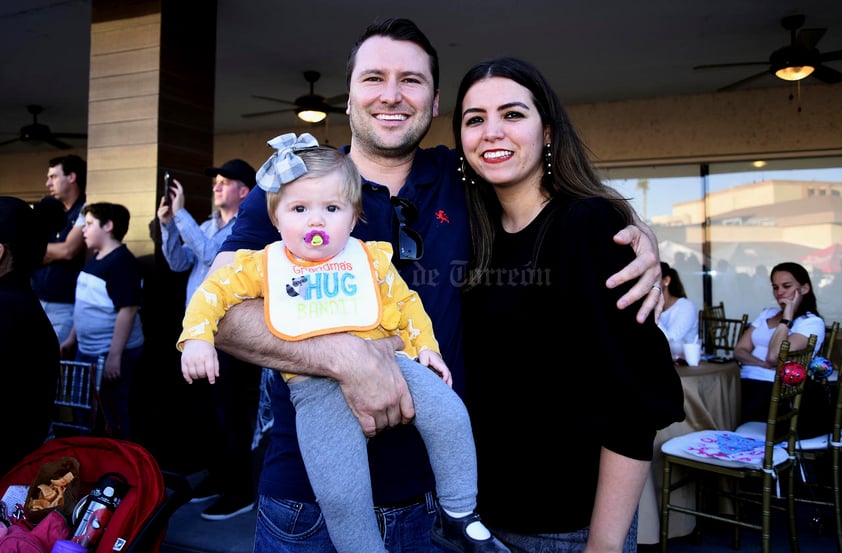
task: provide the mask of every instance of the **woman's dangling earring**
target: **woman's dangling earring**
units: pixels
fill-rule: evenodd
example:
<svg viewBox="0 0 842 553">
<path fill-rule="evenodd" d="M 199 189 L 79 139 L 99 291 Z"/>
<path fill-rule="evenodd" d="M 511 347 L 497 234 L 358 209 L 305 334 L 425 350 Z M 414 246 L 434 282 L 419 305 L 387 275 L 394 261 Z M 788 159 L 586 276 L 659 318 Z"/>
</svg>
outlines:
<svg viewBox="0 0 842 553">
<path fill-rule="evenodd" d="M 467 171 L 466 162 L 464 156 L 460 155 L 459 158 L 459 164 L 457 167 L 457 171 L 462 175 L 461 180 L 464 182 L 468 182 L 472 185 L 476 184 L 473 178 L 469 178 Z"/>
<path fill-rule="evenodd" d="M 551 144 L 547 143 L 545 146 L 546 173 L 547 176 L 552 176 L 552 161 Z"/>
</svg>

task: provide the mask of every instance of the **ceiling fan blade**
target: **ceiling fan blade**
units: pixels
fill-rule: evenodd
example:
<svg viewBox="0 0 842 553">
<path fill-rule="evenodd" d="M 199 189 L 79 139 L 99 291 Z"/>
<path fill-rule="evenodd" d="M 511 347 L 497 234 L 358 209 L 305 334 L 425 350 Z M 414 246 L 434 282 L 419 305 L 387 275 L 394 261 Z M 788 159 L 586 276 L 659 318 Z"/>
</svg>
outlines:
<svg viewBox="0 0 842 553">
<path fill-rule="evenodd" d="M 87 139 L 87 133 L 70 133 L 56 132 L 51 135 L 56 138 L 82 139 Z"/>
<path fill-rule="evenodd" d="M 13 143 L 21 140 L 19 139 L 21 138 L 17 137 L 12 139 L 1 142 L 0 141 L 0 146 L 1 146 Z"/>
<path fill-rule="evenodd" d="M 44 139 L 44 142 L 53 146 L 59 149 L 71 149 L 72 147 L 71 145 L 65 142 L 58 139 L 54 137 L 49 137 Z"/>
<path fill-rule="evenodd" d="M 719 92 L 733 90 L 738 88 L 743 85 L 753 81 L 769 74 L 768 69 L 763 71 L 755 74 L 730 84 L 725 86 L 718 89 Z"/>
<path fill-rule="evenodd" d="M 324 99 L 324 103 L 331 104 L 346 103 L 348 99 L 348 94 L 346 93 L 341 94 Z"/>
<path fill-rule="evenodd" d="M 256 117 L 276 114 L 281 113 L 295 111 L 293 107 L 292 109 L 273 110 L 269 111 L 257 112 L 242 114 L 241 117 L 246 118 L 251 118 Z"/>
<path fill-rule="evenodd" d="M 753 61 L 751 62 L 737 62 L 731 63 L 709 64 L 698 65 L 693 67 L 694 70 L 698 70 L 718 68 L 737 67 L 749 66 L 762 65 L 767 65 L 770 63 L 767 61 Z"/>
<path fill-rule="evenodd" d="M 820 60 L 823 62 L 829 61 L 842 60 L 842 50 L 836 50 L 838 51 L 825 52 L 820 55 Z"/>
<path fill-rule="evenodd" d="M 252 95 L 253 98 L 271 101 L 288 105 L 296 105 L 296 103 L 294 102 L 277 98 L 270 97 L 257 95 Z"/>
<path fill-rule="evenodd" d="M 817 47 L 816 45 L 826 32 L 827 28 L 812 28 L 808 29 L 801 29 L 798 33 L 796 40 L 796 45 L 809 49 Z"/>
<path fill-rule="evenodd" d="M 348 94 L 344 93 L 328 98 L 322 96 L 314 93 L 314 84 L 320 78 L 320 73 L 316 71 L 304 71 L 305 80 L 310 84 L 310 92 L 297 98 L 293 101 L 285 100 L 273 97 L 258 95 L 250 95 L 254 98 L 284 104 L 294 107 L 282 110 L 272 110 L 242 114 L 241 117 L 246 118 L 257 117 L 292 111 L 309 110 L 322 111 L 328 113 L 344 113 L 347 106 L 333 106 L 330 104 L 346 104 L 348 99 Z"/>
<path fill-rule="evenodd" d="M 835 83 L 842 82 L 842 72 L 836 70 L 824 65 L 818 65 L 815 69 L 811 76 L 825 83 L 831 84 Z"/>
</svg>

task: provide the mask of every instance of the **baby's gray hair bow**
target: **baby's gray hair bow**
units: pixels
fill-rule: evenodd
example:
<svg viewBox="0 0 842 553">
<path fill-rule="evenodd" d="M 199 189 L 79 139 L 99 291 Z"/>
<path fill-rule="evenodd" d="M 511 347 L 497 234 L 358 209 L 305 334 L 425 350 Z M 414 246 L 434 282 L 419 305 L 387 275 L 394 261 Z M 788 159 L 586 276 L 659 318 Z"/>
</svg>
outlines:
<svg viewBox="0 0 842 553">
<path fill-rule="evenodd" d="M 256 176 L 257 183 L 262 189 L 268 192 L 278 192 L 282 185 L 293 181 L 307 172 L 306 164 L 295 152 L 305 149 L 319 146 L 318 142 L 310 133 L 303 133 L 298 137 L 292 132 L 275 137 L 267 142 L 269 146 L 276 149 L 259 170 Z"/>
</svg>

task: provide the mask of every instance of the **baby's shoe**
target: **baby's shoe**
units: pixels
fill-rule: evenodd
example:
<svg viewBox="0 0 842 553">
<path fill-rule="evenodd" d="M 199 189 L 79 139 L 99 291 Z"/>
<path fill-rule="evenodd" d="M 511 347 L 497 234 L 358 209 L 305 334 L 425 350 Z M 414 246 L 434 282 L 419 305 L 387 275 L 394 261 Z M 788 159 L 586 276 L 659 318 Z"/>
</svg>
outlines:
<svg viewBox="0 0 842 553">
<path fill-rule="evenodd" d="M 510 553 L 509 549 L 493 536 L 483 540 L 472 538 L 467 532 L 467 527 L 474 522 L 479 522 L 480 518 L 478 514 L 473 513 L 461 518 L 452 517 L 439 508 L 431 536 L 434 542 L 447 550 L 462 553 Z"/>
</svg>

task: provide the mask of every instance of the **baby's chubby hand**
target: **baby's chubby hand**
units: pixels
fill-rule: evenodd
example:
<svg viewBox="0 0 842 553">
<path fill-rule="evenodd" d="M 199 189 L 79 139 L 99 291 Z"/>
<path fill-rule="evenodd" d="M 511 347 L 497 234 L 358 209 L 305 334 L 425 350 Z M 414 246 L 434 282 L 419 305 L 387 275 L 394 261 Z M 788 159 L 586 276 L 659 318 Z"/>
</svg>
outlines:
<svg viewBox="0 0 842 553">
<path fill-rule="evenodd" d="M 211 385 L 219 375 L 219 366 L 218 359 L 215 347 L 208 342 L 201 340 L 185 340 L 183 347 L 181 361 L 182 373 L 185 380 L 190 383 L 197 379 L 203 378 L 207 378 Z"/>
<path fill-rule="evenodd" d="M 440 355 L 435 351 L 428 349 L 424 349 L 419 352 L 418 357 L 419 363 L 428 367 L 438 373 L 448 386 L 452 387 L 452 374 Z"/>
</svg>

